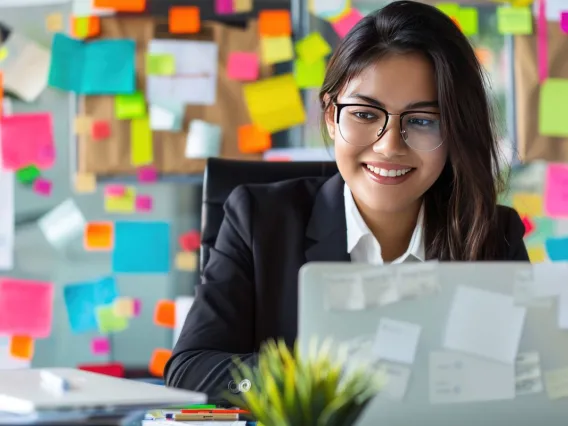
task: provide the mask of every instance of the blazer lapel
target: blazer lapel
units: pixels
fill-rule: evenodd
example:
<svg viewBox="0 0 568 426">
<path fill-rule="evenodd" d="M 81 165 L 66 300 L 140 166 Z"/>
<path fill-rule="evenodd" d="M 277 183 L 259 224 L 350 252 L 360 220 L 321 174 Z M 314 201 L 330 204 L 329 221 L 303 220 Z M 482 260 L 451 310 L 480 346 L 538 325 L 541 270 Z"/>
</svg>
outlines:
<svg viewBox="0 0 568 426">
<path fill-rule="evenodd" d="M 347 236 L 344 197 L 343 192 L 344 186 L 344 182 L 340 174 L 338 173 L 324 183 L 316 195 L 311 216 L 306 229 L 306 247 L 305 254 L 308 262 L 321 261 L 350 261 L 350 257 L 347 251 Z"/>
</svg>

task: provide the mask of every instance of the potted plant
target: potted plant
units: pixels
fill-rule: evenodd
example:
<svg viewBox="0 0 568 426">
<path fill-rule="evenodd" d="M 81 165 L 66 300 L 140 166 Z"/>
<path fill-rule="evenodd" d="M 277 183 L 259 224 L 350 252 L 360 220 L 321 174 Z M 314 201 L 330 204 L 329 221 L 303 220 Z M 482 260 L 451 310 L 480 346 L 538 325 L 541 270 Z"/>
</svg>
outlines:
<svg viewBox="0 0 568 426">
<path fill-rule="evenodd" d="M 282 341 L 268 341 L 260 351 L 258 366 L 251 368 L 235 359 L 236 367 L 232 374 L 238 383 L 247 378 L 251 383 L 250 390 L 237 395 L 227 395 L 228 401 L 240 408 L 248 410 L 261 426 L 350 426 L 354 424 L 368 404 L 381 389 L 386 381 L 384 371 L 375 368 L 369 369 L 361 365 L 347 369 L 347 347 L 341 347 L 337 356 L 332 356 L 332 343 L 328 340 L 318 347 L 317 342 L 312 341 L 308 357 L 301 357 L 297 345 L 292 353 Z"/>
</svg>

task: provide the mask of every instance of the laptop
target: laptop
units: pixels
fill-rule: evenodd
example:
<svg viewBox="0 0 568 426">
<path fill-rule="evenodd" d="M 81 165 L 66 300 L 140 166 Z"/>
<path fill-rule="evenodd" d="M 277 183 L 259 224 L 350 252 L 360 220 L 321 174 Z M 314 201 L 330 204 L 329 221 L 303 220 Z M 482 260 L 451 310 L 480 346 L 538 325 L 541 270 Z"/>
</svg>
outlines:
<svg viewBox="0 0 568 426">
<path fill-rule="evenodd" d="M 369 405 L 358 422 L 357 426 L 504 426 L 566 426 L 568 417 L 568 290 L 568 264 L 532 265 L 518 262 L 512 263 L 411 263 L 378 267 L 351 263 L 328 263 L 307 263 L 299 273 L 299 322 L 298 341 L 301 353 L 306 354 L 313 338 L 332 338 L 335 350 L 340 346 L 347 348 L 349 355 L 346 369 L 360 365 L 380 371 L 387 380 L 380 392 Z"/>
</svg>

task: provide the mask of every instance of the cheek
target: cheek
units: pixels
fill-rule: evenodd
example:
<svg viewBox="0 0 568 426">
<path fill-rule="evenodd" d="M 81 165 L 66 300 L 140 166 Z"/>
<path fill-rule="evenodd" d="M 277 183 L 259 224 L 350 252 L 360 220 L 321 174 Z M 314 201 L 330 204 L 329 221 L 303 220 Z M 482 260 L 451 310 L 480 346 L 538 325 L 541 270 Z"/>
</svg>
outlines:
<svg viewBox="0 0 568 426">
<path fill-rule="evenodd" d="M 447 148 L 443 147 L 438 148 L 440 149 L 434 151 L 430 153 L 423 153 L 421 156 L 422 170 L 425 176 L 428 176 L 429 180 L 433 182 L 438 178 L 442 171 L 444 167 L 447 160 L 448 153 L 447 152 Z"/>
</svg>

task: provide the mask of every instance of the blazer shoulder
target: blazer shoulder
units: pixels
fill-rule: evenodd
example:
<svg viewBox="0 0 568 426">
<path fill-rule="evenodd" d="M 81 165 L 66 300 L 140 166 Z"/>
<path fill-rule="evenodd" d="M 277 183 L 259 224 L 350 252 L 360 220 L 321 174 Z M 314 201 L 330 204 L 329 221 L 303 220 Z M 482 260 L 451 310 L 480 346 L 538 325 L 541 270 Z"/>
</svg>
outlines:
<svg viewBox="0 0 568 426">
<path fill-rule="evenodd" d="M 501 205 L 498 205 L 497 214 L 499 229 L 503 230 L 506 236 L 507 237 L 513 239 L 523 239 L 525 232 L 525 226 L 517 211 L 513 208 Z"/>
</svg>

